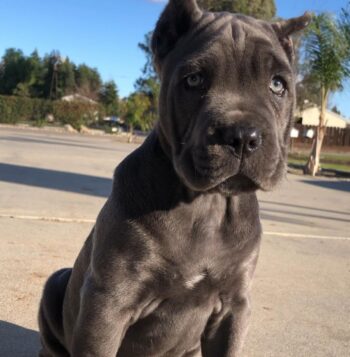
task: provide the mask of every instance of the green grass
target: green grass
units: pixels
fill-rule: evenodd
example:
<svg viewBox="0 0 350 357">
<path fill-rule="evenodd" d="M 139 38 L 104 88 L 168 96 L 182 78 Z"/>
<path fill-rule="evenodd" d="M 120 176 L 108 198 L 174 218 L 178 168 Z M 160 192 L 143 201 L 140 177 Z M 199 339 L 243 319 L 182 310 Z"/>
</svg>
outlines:
<svg viewBox="0 0 350 357">
<path fill-rule="evenodd" d="M 350 153 L 321 153 L 321 162 L 324 163 L 330 163 L 339 164 L 347 166 L 350 166 Z M 289 158 L 295 160 L 307 162 L 309 155 L 309 153 L 301 152 L 294 152 L 289 154 Z"/>
<path fill-rule="evenodd" d="M 339 171 L 350 172 L 350 165 L 346 163 L 345 164 L 340 161 L 339 163 L 329 162 L 328 163 L 326 159 L 322 161 L 322 155 L 321 157 L 321 168 L 328 169 L 338 170 Z M 288 159 L 288 164 L 302 165 L 306 165 L 307 157 L 303 158 L 295 158 L 294 155 L 290 155 Z"/>
<path fill-rule="evenodd" d="M 321 153 L 321 168 L 326 169 L 336 170 L 346 172 L 350 172 L 350 152 L 328 152 L 326 151 Z M 299 148 L 299 150 L 297 149 L 293 152 L 289 154 L 288 159 L 288 164 L 300 165 L 304 166 L 308 159 L 309 155 L 309 151 L 304 150 L 306 149 Z"/>
</svg>

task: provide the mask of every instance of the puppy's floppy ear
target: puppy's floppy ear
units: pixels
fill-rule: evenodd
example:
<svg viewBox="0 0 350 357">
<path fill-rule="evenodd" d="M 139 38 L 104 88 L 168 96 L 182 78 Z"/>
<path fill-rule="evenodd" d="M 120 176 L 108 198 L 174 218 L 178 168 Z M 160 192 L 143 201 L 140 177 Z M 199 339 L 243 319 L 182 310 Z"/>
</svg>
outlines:
<svg viewBox="0 0 350 357">
<path fill-rule="evenodd" d="M 294 51 L 293 44 L 292 40 L 290 36 L 296 32 L 300 31 L 306 28 L 310 23 L 312 19 L 312 15 L 310 12 L 306 12 L 302 16 L 285 20 L 280 21 L 272 24 L 272 27 L 276 33 L 280 41 L 282 46 L 285 50 L 290 60 L 293 60 L 294 56 Z"/>
<path fill-rule="evenodd" d="M 197 4 L 196 0 L 169 0 L 168 4 L 158 20 L 152 39 L 151 46 L 154 58 L 154 63 L 159 73 L 162 60 L 174 47 L 179 38 L 185 34 L 191 27 L 194 23 L 200 19 L 202 13 Z"/>
</svg>

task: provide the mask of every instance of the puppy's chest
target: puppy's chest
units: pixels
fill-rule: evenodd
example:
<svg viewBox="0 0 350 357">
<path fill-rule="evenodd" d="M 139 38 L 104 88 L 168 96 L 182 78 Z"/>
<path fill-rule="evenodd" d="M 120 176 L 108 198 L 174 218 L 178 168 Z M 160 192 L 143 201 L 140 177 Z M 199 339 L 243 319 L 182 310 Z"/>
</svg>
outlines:
<svg viewBox="0 0 350 357">
<path fill-rule="evenodd" d="M 183 227 L 178 230 L 179 234 L 172 237 L 171 244 L 165 244 L 159 245 L 156 253 L 158 263 L 156 268 L 153 264 L 152 277 L 143 294 L 147 307 L 142 309 L 139 319 L 130 329 L 126 335 L 125 342 L 125 356 L 134 355 L 132 356 L 156 355 L 155 350 L 165 350 L 174 345 L 184 352 L 168 354 L 176 356 L 186 355 L 185 351 L 190 350 L 197 346 L 211 316 L 216 316 L 218 322 L 227 310 L 232 289 L 235 279 L 235 273 L 239 267 L 239 259 L 235 252 L 236 248 L 222 237 L 219 227 L 210 226 L 210 218 L 207 225 L 196 225 L 194 229 L 188 230 Z M 149 345 L 148 341 L 154 341 L 146 352 L 145 347 Z M 133 346 L 132 353 L 127 350 L 127 346 Z"/>
<path fill-rule="evenodd" d="M 238 216 L 233 208 L 228 209 L 219 199 L 212 205 L 210 210 L 200 210 L 199 204 L 193 209 L 182 209 L 171 212 L 171 219 L 165 215 L 153 220 L 157 222 L 157 230 L 155 235 L 153 251 L 156 263 L 152 267 L 151 275 L 153 282 L 151 289 L 156 297 L 175 299 L 185 297 L 187 301 L 197 304 L 208 299 L 213 295 L 230 294 L 236 277 L 245 258 L 247 243 L 251 237 L 251 233 L 242 232 L 241 226 L 251 226 L 244 218 Z"/>
<path fill-rule="evenodd" d="M 156 355 L 155 350 L 165 350 L 174 345 L 184 352 L 168 354 L 176 356 L 185 355 L 185 351 L 193 349 L 198 344 L 209 319 L 211 315 L 221 316 L 226 309 L 225 304 L 226 299 L 224 295 L 229 295 L 228 290 L 233 273 L 227 271 L 233 267 L 228 263 L 230 254 L 221 247 L 212 251 L 205 246 L 192 245 L 192 249 L 180 249 L 175 253 L 170 251 L 164 258 L 162 265 L 153 275 L 153 286 L 148 285 L 146 299 L 152 300 L 141 313 L 139 318 L 126 335 L 126 345 L 133 345 L 132 354 L 127 351 L 124 356 L 134 355 L 132 356 Z M 149 345 L 148 341 L 154 341 L 146 352 L 145 347 Z"/>
<path fill-rule="evenodd" d="M 158 287 L 162 293 L 173 295 L 184 294 L 187 296 L 197 296 L 205 298 L 205 295 L 211 294 L 215 292 L 219 293 L 226 290 L 226 285 L 231 285 L 231 283 L 239 264 L 237 257 L 235 246 L 222 239 L 220 233 L 216 232 L 195 231 L 191 237 L 188 237 L 186 242 L 181 242 L 176 246 L 164 253 L 164 264 L 160 272 L 156 278 L 160 283 Z"/>
</svg>

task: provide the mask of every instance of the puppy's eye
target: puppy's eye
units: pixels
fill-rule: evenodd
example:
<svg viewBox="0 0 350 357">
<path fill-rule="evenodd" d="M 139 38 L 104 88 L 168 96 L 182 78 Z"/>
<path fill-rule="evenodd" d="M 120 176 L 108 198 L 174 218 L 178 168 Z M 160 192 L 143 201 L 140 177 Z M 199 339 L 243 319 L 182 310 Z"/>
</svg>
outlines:
<svg viewBox="0 0 350 357">
<path fill-rule="evenodd" d="M 188 88 L 197 88 L 201 85 L 202 85 L 204 80 L 203 76 L 199 73 L 194 73 L 196 74 L 192 74 L 186 77 L 186 84 Z"/>
<path fill-rule="evenodd" d="M 271 91 L 275 94 L 282 97 L 285 92 L 287 87 L 286 82 L 281 76 L 274 76 L 271 81 L 270 86 Z"/>
</svg>

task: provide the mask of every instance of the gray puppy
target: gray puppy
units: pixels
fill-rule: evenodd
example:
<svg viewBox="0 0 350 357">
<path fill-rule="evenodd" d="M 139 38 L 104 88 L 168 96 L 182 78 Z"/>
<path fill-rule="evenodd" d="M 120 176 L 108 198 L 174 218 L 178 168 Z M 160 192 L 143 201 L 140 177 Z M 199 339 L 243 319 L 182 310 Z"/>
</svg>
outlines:
<svg viewBox="0 0 350 357">
<path fill-rule="evenodd" d="M 142 146 L 126 158 L 115 171 L 113 189 L 72 269 L 63 269 L 52 275 L 45 286 L 39 315 L 42 349 L 39 356 L 110 357 L 229 357 L 238 356 L 246 334 L 249 314 L 249 289 L 258 256 L 261 232 L 256 189 L 269 190 L 284 176 L 289 134 L 292 123 L 294 100 L 293 48 L 289 35 L 308 26 L 310 15 L 272 24 L 238 14 L 202 12 L 194 0 L 170 0 L 158 22 L 153 36 L 152 47 L 156 66 L 161 79 L 160 118 L 156 127 Z"/>
</svg>

